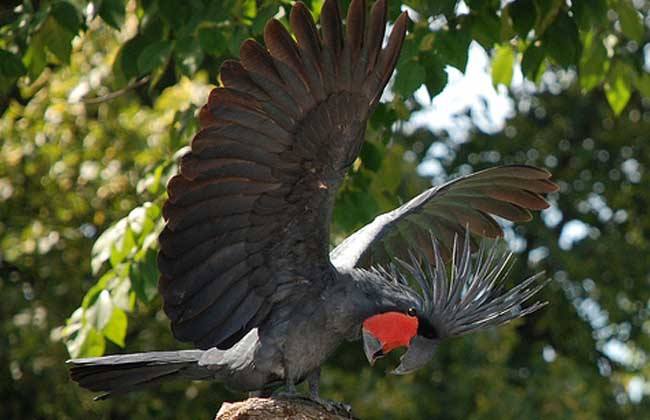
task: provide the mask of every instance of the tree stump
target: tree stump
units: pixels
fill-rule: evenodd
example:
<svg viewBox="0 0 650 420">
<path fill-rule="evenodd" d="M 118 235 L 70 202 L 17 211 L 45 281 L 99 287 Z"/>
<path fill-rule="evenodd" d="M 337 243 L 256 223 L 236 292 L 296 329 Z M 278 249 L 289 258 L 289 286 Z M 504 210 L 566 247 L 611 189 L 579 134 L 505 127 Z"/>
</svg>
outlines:
<svg viewBox="0 0 650 420">
<path fill-rule="evenodd" d="M 215 420 L 244 420 L 253 419 L 276 420 L 294 419 L 295 420 L 330 420 L 357 419 L 348 412 L 341 408 L 334 411 L 329 411 L 321 405 L 308 399 L 296 398 L 250 398 L 244 401 L 231 403 L 224 402 L 216 416 Z"/>
</svg>

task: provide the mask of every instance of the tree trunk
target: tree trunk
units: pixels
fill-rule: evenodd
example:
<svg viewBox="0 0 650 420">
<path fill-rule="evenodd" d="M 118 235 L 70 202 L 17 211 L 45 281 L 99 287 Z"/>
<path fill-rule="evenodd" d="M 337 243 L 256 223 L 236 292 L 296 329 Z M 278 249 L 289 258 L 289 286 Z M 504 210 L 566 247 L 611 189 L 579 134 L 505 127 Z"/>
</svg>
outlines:
<svg viewBox="0 0 650 420">
<path fill-rule="evenodd" d="M 330 420 L 357 419 L 352 414 L 341 407 L 335 410 L 329 411 L 323 406 L 308 399 L 296 398 L 287 399 L 283 398 L 250 398 L 244 401 L 231 403 L 224 402 L 216 416 L 215 420 L 244 420 L 253 419 L 276 420 L 294 419 L 297 420 Z"/>
</svg>

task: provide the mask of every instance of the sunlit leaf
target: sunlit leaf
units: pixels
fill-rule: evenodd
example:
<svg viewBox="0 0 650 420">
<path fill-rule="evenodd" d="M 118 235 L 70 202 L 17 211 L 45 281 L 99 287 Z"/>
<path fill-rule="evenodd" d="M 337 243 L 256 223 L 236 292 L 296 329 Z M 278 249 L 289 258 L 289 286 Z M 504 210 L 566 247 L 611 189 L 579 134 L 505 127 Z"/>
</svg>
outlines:
<svg viewBox="0 0 650 420">
<path fill-rule="evenodd" d="M 99 356 L 104 353 L 105 345 L 105 340 L 103 334 L 91 327 L 85 327 L 82 329 L 83 333 L 79 335 L 80 338 L 78 342 L 78 350 L 74 351 L 76 346 L 73 346 L 73 350 L 69 345 L 68 349 L 72 357 L 80 357 L 78 358 Z"/>
<path fill-rule="evenodd" d="M 602 26 L 607 24 L 607 13 L 608 9 L 607 0 L 572 0 L 572 10 L 576 17 L 576 22 L 581 29 L 586 31 L 593 30 L 595 26 Z"/>
<path fill-rule="evenodd" d="M 615 115 L 619 115 L 623 110 L 627 104 L 631 96 L 633 83 L 633 70 L 626 65 L 618 61 L 611 69 L 607 78 L 605 85 L 605 92 L 607 100 Z"/>
<path fill-rule="evenodd" d="M 107 284 L 117 276 L 113 270 L 110 270 L 104 274 L 86 293 L 82 301 L 82 308 L 86 309 L 93 305 L 101 292 L 105 289 Z"/>
<path fill-rule="evenodd" d="M 125 347 L 125 340 L 127 329 L 127 316 L 125 312 L 117 306 L 113 306 L 111 317 L 102 330 L 102 332 L 107 339 L 121 347 Z"/>
<path fill-rule="evenodd" d="M 41 74 L 47 63 L 45 48 L 42 35 L 38 33 L 32 37 L 28 48 L 23 58 L 23 62 L 26 68 L 29 79 L 33 82 Z"/>
<path fill-rule="evenodd" d="M 492 81 L 494 85 L 502 84 L 506 86 L 510 85 L 513 76 L 515 57 L 514 50 L 508 45 L 499 45 L 495 50 L 494 57 L 492 60 L 491 73 Z"/>
<path fill-rule="evenodd" d="M 600 38 L 595 31 L 591 31 L 586 34 L 583 43 L 583 48 L 579 66 L 580 87 L 586 92 L 600 85 L 605 78 L 609 67 L 609 60 L 607 56 L 607 51 Z"/>
<path fill-rule="evenodd" d="M 110 294 L 107 290 L 100 291 L 100 293 L 94 305 L 96 308 L 96 316 L 95 321 L 94 328 L 101 331 L 107 324 L 112 314 L 113 310 L 113 305 Z"/>
<path fill-rule="evenodd" d="M 642 17 L 630 0 L 618 0 L 616 3 L 616 11 L 620 19 L 621 29 L 624 35 L 633 40 L 639 43 L 643 42 L 645 34 L 645 29 Z"/>
<path fill-rule="evenodd" d="M 127 219 L 123 218 L 103 232 L 94 243 L 91 252 L 91 265 L 93 274 L 97 274 L 105 262 L 109 260 L 112 248 L 116 247 L 117 242 L 123 237 L 128 226 Z"/>
</svg>

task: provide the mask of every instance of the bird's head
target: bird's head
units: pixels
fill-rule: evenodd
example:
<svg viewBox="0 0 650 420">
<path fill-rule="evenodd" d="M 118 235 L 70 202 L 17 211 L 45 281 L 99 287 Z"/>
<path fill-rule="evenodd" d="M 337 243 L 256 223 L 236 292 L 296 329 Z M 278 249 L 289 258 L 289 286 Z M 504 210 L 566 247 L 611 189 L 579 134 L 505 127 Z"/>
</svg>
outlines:
<svg viewBox="0 0 650 420">
<path fill-rule="evenodd" d="M 426 365 L 433 356 L 436 346 L 442 339 L 463 335 L 489 327 L 501 325 L 531 313 L 544 306 L 546 302 L 536 302 L 527 306 L 527 301 L 546 284 L 540 273 L 527 279 L 510 289 L 503 288 L 503 282 L 509 270 L 511 254 L 494 241 L 484 241 L 476 257 L 472 257 L 469 231 L 464 240 L 455 239 L 451 261 L 447 270 L 436 239 L 432 239 L 433 261 L 428 257 L 411 252 L 410 264 L 398 259 L 401 269 L 394 266 L 390 272 L 382 268 L 376 268 L 372 270 L 385 280 L 399 287 L 391 288 L 394 294 L 401 294 L 400 303 L 388 310 L 384 310 L 365 319 L 362 325 L 362 335 L 364 351 L 371 365 L 379 358 L 398 348 L 407 347 L 406 352 L 402 355 L 399 366 L 390 373 L 403 374 L 412 372 Z M 414 280 L 422 293 L 417 293 L 410 285 Z"/>
<path fill-rule="evenodd" d="M 406 347 L 407 351 L 402 356 L 400 365 L 390 373 L 397 374 L 406 374 L 423 367 L 432 357 L 439 337 L 435 329 L 425 317 L 421 317 L 416 308 L 413 306 L 403 311 L 390 311 L 374 315 L 366 319 L 363 323 L 362 332 L 364 351 L 371 365 L 379 358 L 398 348 Z"/>
</svg>

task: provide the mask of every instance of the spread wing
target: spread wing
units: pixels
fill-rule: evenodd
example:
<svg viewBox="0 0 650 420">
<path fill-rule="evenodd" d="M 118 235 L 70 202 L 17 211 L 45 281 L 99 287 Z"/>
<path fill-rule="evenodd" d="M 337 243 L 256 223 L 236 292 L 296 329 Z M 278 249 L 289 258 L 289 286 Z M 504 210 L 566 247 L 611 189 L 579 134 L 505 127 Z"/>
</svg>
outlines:
<svg viewBox="0 0 650 420">
<path fill-rule="evenodd" d="M 319 33 L 308 9 L 299 2 L 293 8 L 289 19 L 296 41 L 278 20 L 269 21 L 264 32 L 266 48 L 249 39 L 242 44 L 239 61 L 228 61 L 223 64 L 220 75 L 222 86 L 214 89 L 199 116 L 201 129 L 191 142 L 191 151 L 182 158 L 179 173 L 170 180 L 163 215 L 168 223 L 160 236 L 159 266 L 161 273 L 159 287 L 174 334 L 179 340 L 192 342 L 201 348 L 230 346 L 248 331 L 262 322 L 276 306 L 318 280 L 313 278 L 329 269 L 329 224 L 335 192 L 362 144 L 368 114 L 378 100 L 393 70 L 406 32 L 407 17 L 404 13 L 396 21 L 386 47 L 382 50 L 387 12 L 385 0 L 375 2 L 367 21 L 365 1 L 353 0 L 348 10 L 345 37 L 336 0 L 327 0 L 322 9 Z"/>
<path fill-rule="evenodd" d="M 331 252 L 330 259 L 337 268 L 367 267 L 388 262 L 390 256 L 408 260 L 407 250 L 415 246 L 433 258 L 431 234 L 439 241 L 442 254 L 445 260 L 449 260 L 456 235 L 462 237 L 466 227 L 476 235 L 493 238 L 503 235 L 502 229 L 492 216 L 498 216 L 510 221 L 521 222 L 529 221 L 532 217 L 529 210 L 539 210 L 549 207 L 542 194 L 558 190 L 558 186 L 549 180 L 551 174 L 544 170 L 529 166 L 512 165 L 492 168 L 458 178 L 425 191 L 397 209 L 383 214 L 347 238 Z"/>
</svg>

